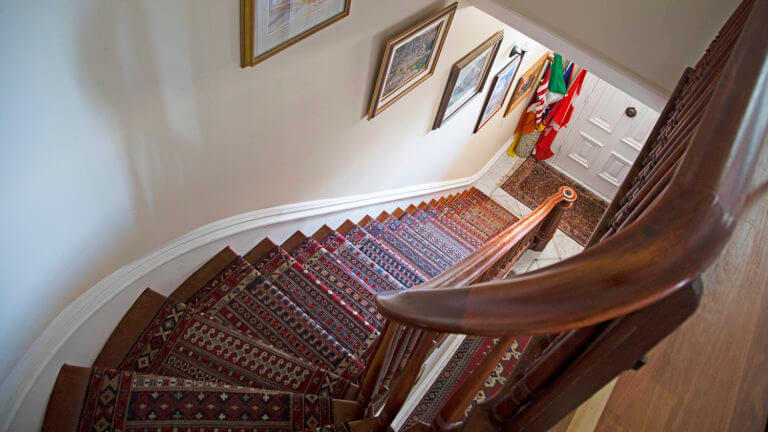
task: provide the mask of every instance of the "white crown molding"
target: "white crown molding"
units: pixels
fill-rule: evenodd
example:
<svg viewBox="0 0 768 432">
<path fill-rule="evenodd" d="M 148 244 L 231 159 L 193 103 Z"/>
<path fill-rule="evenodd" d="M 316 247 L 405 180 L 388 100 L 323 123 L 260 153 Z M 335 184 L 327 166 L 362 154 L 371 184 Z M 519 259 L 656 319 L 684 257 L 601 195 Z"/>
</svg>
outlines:
<svg viewBox="0 0 768 432">
<path fill-rule="evenodd" d="M 219 220 L 196 229 L 172 241 L 139 259 L 119 269 L 99 282 L 77 298 L 63 310 L 59 314 L 36 340 L 0 386 L 0 413 L 2 431 L 8 431 L 15 419 L 17 413 L 33 387 L 37 385 L 48 385 L 48 394 L 53 382 L 41 384 L 37 382 L 56 354 L 87 320 L 124 290 L 150 273 L 201 247 L 225 240 L 240 233 L 270 226 L 343 211 L 413 198 L 469 186 L 486 174 L 511 143 L 510 138 L 476 174 L 465 178 L 424 184 L 359 195 L 289 204 L 250 212 Z M 42 405 L 39 409 L 42 416 L 46 407 Z"/>
</svg>

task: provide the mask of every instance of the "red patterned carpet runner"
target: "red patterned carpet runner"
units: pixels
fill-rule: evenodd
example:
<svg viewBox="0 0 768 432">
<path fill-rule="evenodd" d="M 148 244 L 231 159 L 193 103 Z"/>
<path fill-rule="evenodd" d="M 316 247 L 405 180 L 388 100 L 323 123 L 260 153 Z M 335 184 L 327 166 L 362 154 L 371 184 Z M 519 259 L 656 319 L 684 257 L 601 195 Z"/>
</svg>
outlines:
<svg viewBox="0 0 768 432">
<path fill-rule="evenodd" d="M 443 271 L 443 267 L 436 262 L 436 257 L 427 255 L 426 251 L 417 249 L 418 245 L 414 243 L 412 244 L 404 240 L 391 231 L 383 224 L 375 220 L 371 220 L 363 228 L 371 235 L 391 250 L 395 251 L 398 255 L 412 266 L 420 271 L 424 274 L 426 279 L 433 278 Z"/>
<path fill-rule="evenodd" d="M 413 288 L 449 268 L 518 219 L 477 190 L 437 207 L 427 206 L 397 218 L 369 221 L 365 227 L 354 226 L 343 236 L 334 231 L 319 241 L 307 238 L 289 254 L 278 245 L 254 263 L 225 254 L 228 264 L 210 261 L 218 273 L 207 283 L 192 282 L 178 295 L 165 301 L 146 328 L 133 329 L 136 339 L 116 370 L 93 367 L 80 418 L 79 431 L 291 431 L 350 432 L 351 424 L 333 418 L 333 399 L 354 398 L 385 319 L 376 309 L 376 293 Z M 410 417 L 406 427 L 416 422 L 430 422 L 443 404 L 496 343 L 492 338 L 468 336 Z M 474 401 L 481 401 L 497 392 L 528 340 L 522 337 L 507 353 Z"/>
<path fill-rule="evenodd" d="M 345 237 L 364 254 L 408 288 L 418 285 L 426 281 L 430 277 L 413 267 L 396 253 L 373 237 L 365 230 L 358 226 L 354 226 L 351 230 L 346 233 Z"/>
<path fill-rule="evenodd" d="M 254 270 L 255 278 L 248 286 L 241 290 L 235 290 L 220 298 L 206 313 L 214 315 L 244 335 L 256 339 L 262 340 L 281 350 L 350 380 L 356 380 L 362 372 L 364 367 L 363 363 L 355 357 L 277 288 Z"/>
<path fill-rule="evenodd" d="M 188 310 L 185 304 L 169 299 L 151 324 L 120 365 L 120 369 L 225 384 L 239 385 L 248 387 L 281 390 L 302 393 L 327 395 L 331 397 L 342 397 L 349 388 L 350 380 L 323 370 L 317 366 L 296 358 L 256 339 L 250 338 L 213 319 Z"/>
<path fill-rule="evenodd" d="M 312 238 L 306 238 L 291 254 L 303 265 L 320 281 L 335 292 L 348 304 L 362 315 L 364 319 L 375 327 L 379 331 L 383 328 L 384 318 L 376 309 L 375 296 L 375 291 L 368 288 L 367 284 L 363 281 L 320 244 Z"/>
<path fill-rule="evenodd" d="M 367 356 L 368 350 L 378 336 L 378 331 L 350 306 L 344 302 L 336 293 L 314 277 L 308 270 L 286 252 L 278 246 L 271 251 L 257 263 L 253 263 L 258 270 L 267 275 L 272 281 L 278 287 L 341 344 L 357 357 L 363 359 Z"/>
<path fill-rule="evenodd" d="M 327 250 L 332 253 L 344 264 L 347 269 L 351 271 L 370 288 L 377 293 L 382 292 L 404 290 L 405 286 L 337 232 L 334 231 L 329 234 L 321 241 L 321 245 Z"/>
<path fill-rule="evenodd" d="M 79 428 L 80 432 L 105 431 L 151 431 L 164 432 L 188 430 L 201 431 L 260 430 L 287 432 L 302 431 L 333 423 L 331 399 L 320 396 L 259 390 L 233 386 L 224 386 L 198 381 L 107 369 L 94 368 L 89 383 Z"/>
<path fill-rule="evenodd" d="M 474 248 L 479 248 L 485 242 L 486 238 L 467 225 L 467 223 L 457 216 L 452 209 L 446 209 L 446 211 L 429 206 L 425 211 L 432 217 L 439 221 L 442 225 L 447 227 L 452 232 Z"/>
<path fill-rule="evenodd" d="M 438 228 L 434 223 L 426 223 L 415 216 L 406 213 L 399 220 L 407 226 L 426 242 L 433 245 L 441 251 L 454 262 L 458 262 L 471 253 L 471 249 L 458 242 L 446 233 Z M 422 212 L 419 214 L 423 216 L 425 221 L 431 219 Z"/>
</svg>

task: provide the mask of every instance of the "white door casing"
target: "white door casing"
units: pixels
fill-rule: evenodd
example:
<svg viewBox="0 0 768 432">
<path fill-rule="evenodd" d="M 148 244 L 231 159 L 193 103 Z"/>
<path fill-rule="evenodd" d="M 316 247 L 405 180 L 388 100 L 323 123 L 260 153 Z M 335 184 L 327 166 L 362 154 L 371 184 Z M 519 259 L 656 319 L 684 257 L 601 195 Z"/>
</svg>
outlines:
<svg viewBox="0 0 768 432">
<path fill-rule="evenodd" d="M 588 73 L 583 84 L 582 93 L 574 99 L 574 114 L 571 122 L 555 139 L 552 148 L 556 155 L 548 162 L 573 177 L 588 188 L 609 199 L 613 197 L 649 135 L 659 115 L 657 112 L 592 74 Z M 637 115 L 630 117 L 626 111 L 630 107 L 635 109 Z"/>
</svg>

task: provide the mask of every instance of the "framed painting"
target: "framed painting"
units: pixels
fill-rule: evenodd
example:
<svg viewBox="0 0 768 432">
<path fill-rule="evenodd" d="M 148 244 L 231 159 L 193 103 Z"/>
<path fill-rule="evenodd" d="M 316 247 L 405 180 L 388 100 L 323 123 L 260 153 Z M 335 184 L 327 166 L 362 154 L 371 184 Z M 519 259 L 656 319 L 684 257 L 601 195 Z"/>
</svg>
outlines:
<svg viewBox="0 0 768 432">
<path fill-rule="evenodd" d="M 534 90 L 534 87 L 537 83 L 546 60 L 550 53 L 546 53 L 530 68 L 520 76 L 504 115 L 506 117 L 523 100 L 527 98 L 530 93 Z"/>
<path fill-rule="evenodd" d="M 433 130 L 438 128 L 455 114 L 472 99 L 482 91 L 503 37 L 503 31 L 499 31 L 469 53 L 453 65 L 433 126 Z"/>
<path fill-rule="evenodd" d="M 241 33 L 241 67 L 253 66 L 261 62 L 316 32 L 349 15 L 350 4 L 351 0 L 240 0 Z"/>
<path fill-rule="evenodd" d="M 516 54 L 510 62 L 499 72 L 494 77 L 492 83 L 479 117 L 474 131 L 475 133 L 481 129 L 502 107 L 520 64 L 522 57 L 520 54 Z"/>
<path fill-rule="evenodd" d="M 432 75 L 439 58 L 440 53 L 458 4 L 457 2 L 445 8 L 411 28 L 403 32 L 387 42 L 374 89 L 368 113 L 368 121 L 373 118 Z"/>
</svg>

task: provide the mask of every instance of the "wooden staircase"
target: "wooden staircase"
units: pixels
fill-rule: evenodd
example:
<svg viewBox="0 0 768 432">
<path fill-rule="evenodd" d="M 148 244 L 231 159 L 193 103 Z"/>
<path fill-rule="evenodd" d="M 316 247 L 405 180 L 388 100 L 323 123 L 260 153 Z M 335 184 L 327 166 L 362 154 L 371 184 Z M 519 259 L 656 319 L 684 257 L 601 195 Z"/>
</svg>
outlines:
<svg viewBox="0 0 768 432">
<path fill-rule="evenodd" d="M 52 392 L 43 431 L 156 430 L 384 431 L 402 411 L 426 361 L 452 333 L 496 337 L 496 342 L 440 408 L 433 421 L 410 426 L 411 430 L 448 431 L 547 430 L 621 372 L 642 366 L 643 355 L 695 312 L 703 288 L 699 277 L 725 246 L 748 198 L 748 186 L 768 125 L 768 41 L 763 30 L 768 17 L 768 0 L 745 0 L 730 18 L 698 64 L 686 70 L 631 171 L 582 253 L 543 269 L 508 277 L 508 271 L 525 250 L 542 250 L 555 231 L 561 216 L 577 197 L 571 188 L 563 187 L 520 221 L 477 190 L 343 224 L 335 230 L 326 226 L 310 236 L 297 232 L 280 246 L 266 239 L 242 257 L 227 248 L 207 262 L 167 298 L 148 289 L 123 317 L 91 368 L 64 365 Z M 476 392 L 512 346 L 525 340 L 527 346 L 500 392 L 467 411 Z"/>
</svg>

